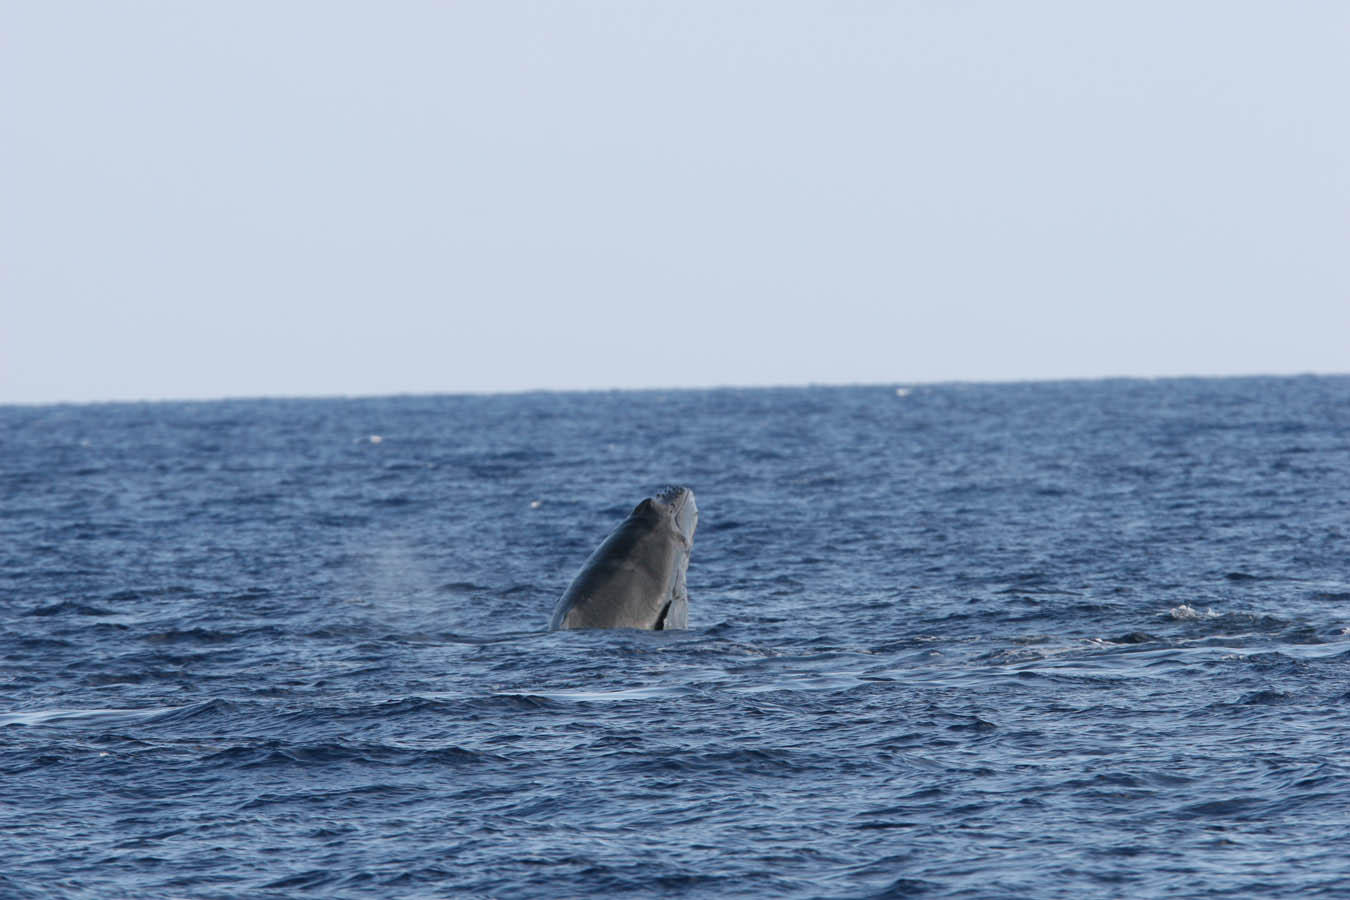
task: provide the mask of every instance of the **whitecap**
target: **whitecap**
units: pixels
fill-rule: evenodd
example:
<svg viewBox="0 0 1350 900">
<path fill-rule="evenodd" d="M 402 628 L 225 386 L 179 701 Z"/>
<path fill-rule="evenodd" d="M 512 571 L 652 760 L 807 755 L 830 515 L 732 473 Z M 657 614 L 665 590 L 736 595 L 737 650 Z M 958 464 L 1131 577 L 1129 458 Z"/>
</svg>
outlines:
<svg viewBox="0 0 1350 900">
<path fill-rule="evenodd" d="M 1193 620 L 1213 618 L 1217 618 L 1219 614 L 1213 611 L 1212 607 L 1208 607 L 1203 611 L 1198 610 L 1188 604 L 1184 603 L 1179 606 L 1169 609 L 1169 615 L 1176 620 Z"/>
</svg>

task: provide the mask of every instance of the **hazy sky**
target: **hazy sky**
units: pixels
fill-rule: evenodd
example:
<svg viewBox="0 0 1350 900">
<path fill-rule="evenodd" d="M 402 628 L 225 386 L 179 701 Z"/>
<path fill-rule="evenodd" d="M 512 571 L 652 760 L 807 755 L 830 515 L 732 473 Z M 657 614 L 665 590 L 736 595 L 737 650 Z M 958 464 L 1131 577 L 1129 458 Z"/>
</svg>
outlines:
<svg viewBox="0 0 1350 900">
<path fill-rule="evenodd" d="M 400 2 L 81 2 L 0 0 L 0 402 L 621 387 L 1350 371 L 1350 2 L 1008 2 L 1001 0 Z"/>
</svg>

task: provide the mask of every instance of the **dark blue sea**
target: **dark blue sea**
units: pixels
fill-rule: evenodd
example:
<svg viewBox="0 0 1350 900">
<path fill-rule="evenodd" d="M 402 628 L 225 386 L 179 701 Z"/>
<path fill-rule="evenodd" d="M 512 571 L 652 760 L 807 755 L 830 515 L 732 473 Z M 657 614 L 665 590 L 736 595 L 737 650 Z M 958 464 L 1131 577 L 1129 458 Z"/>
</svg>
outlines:
<svg viewBox="0 0 1350 900">
<path fill-rule="evenodd" d="M 147 403 L 0 407 L 0 898 L 352 898 L 765 897 L 824 898 L 1350 897 L 1350 377 L 1291 377 Z M 591 551 L 640 499 L 672 482 L 693 488 L 701 514 L 688 573 L 689 629 L 546 632 L 553 604 Z"/>
</svg>

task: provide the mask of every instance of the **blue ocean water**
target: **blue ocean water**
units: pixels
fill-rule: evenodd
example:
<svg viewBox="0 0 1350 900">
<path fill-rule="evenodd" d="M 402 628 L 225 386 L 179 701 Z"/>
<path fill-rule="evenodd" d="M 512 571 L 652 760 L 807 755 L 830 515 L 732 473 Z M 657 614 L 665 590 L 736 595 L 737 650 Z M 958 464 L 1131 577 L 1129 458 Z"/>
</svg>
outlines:
<svg viewBox="0 0 1350 900">
<path fill-rule="evenodd" d="M 1350 880 L 1350 377 L 1301 377 L 165 403 L 0 408 L 0 890 L 5 898 L 464 897 L 1347 897 Z M 589 553 L 642 497 L 672 481 L 693 487 L 702 514 L 689 569 L 689 630 L 544 632 L 554 602 Z"/>
</svg>

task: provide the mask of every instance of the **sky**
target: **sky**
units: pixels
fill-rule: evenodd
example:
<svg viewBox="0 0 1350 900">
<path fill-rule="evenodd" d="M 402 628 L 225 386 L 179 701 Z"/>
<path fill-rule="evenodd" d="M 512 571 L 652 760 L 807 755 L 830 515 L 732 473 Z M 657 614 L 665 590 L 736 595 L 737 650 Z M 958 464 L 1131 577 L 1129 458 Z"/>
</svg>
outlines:
<svg viewBox="0 0 1350 900">
<path fill-rule="evenodd" d="M 0 403 L 831 383 L 899 383 L 1143 376 L 1350 372 L 1350 3 L 1221 1 L 1100 3 L 987 0 L 589 0 L 98 2 L 0 0 Z"/>
</svg>

